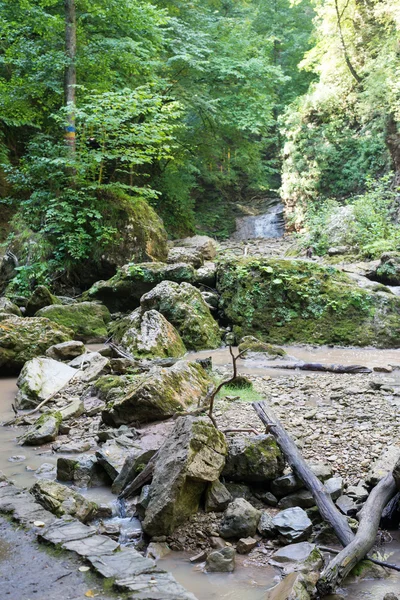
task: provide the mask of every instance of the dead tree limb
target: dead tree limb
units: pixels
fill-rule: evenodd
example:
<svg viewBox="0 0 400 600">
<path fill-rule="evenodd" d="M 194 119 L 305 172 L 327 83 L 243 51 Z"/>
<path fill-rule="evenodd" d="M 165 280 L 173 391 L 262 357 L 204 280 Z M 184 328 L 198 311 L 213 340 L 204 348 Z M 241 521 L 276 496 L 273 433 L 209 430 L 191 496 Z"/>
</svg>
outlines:
<svg viewBox="0 0 400 600">
<path fill-rule="evenodd" d="M 322 596 L 334 593 L 337 587 L 350 572 L 355 565 L 366 556 L 369 551 L 374 545 L 383 509 L 396 492 L 396 485 L 392 473 L 388 473 L 377 485 L 372 491 L 359 514 L 359 526 L 356 534 L 354 538 L 327 566 L 322 573 L 317 585 L 317 589 Z"/>
<path fill-rule="evenodd" d="M 369 555 L 367 555 L 364 560 L 367 560 L 379 566 L 400 572 L 400 566 L 393 563 L 387 563 L 389 562 L 379 560 L 374 558 Z M 322 546 L 318 546 L 318 549 L 322 552 L 326 552 L 331 553 L 337 555 L 342 551 L 328 547 Z"/>
<path fill-rule="evenodd" d="M 252 405 L 260 419 L 266 427 L 274 436 L 277 442 L 289 464 L 312 494 L 315 500 L 317 506 L 322 516 L 333 528 L 338 538 L 344 547 L 354 540 L 354 535 L 344 515 L 341 514 L 333 502 L 331 497 L 320 480 L 313 473 L 299 452 L 296 446 L 290 437 L 283 428 L 274 414 L 265 402 L 255 402 Z"/>
</svg>

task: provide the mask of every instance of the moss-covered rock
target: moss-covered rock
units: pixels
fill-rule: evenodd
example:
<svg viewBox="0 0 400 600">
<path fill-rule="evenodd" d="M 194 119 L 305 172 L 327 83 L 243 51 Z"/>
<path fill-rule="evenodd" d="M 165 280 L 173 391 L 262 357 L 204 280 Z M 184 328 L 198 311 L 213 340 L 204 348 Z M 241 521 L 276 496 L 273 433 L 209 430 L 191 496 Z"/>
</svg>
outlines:
<svg viewBox="0 0 400 600">
<path fill-rule="evenodd" d="M 386 293 L 374 293 L 356 286 L 345 274 L 331 267 L 325 267 L 309 261 L 260 258 L 241 258 L 220 262 L 218 270 L 218 289 L 221 294 L 221 304 L 226 316 L 233 323 L 236 336 L 255 335 L 271 343 L 306 342 L 323 344 L 374 345 L 378 347 L 398 347 L 400 343 L 400 298 Z"/>
<path fill-rule="evenodd" d="M 2 373 L 13 373 L 18 372 L 27 361 L 35 357 L 43 355 L 50 346 L 73 339 L 74 337 L 72 330 L 57 324 L 45 318 L 22 318 L 15 316 L 0 322 L 0 369 Z"/>
<path fill-rule="evenodd" d="M 153 289 L 156 285 L 165 280 L 177 282 L 194 282 L 196 274 L 193 266 L 184 263 L 172 264 L 168 264 L 161 262 L 148 263 L 135 264 L 131 263 L 123 266 L 110 280 L 97 282 L 81 296 L 83 300 L 96 300 L 100 301 L 109 308 L 112 312 L 132 310 L 139 306 L 142 295 Z"/>
<path fill-rule="evenodd" d="M 12 302 L 12 301 L 5 297 L 0 297 L 0 321 L 4 320 L 8 318 L 12 315 L 21 317 L 22 315 L 21 311 L 17 305 Z"/>
<path fill-rule="evenodd" d="M 283 472 L 284 464 L 284 459 L 280 450 L 273 436 L 269 435 L 249 436 L 247 437 L 235 436 L 228 439 L 228 453 L 224 469 L 223 474 L 228 480 L 251 483 L 263 482 L 274 479 Z"/>
<path fill-rule="evenodd" d="M 178 331 L 187 348 L 196 350 L 218 348 L 221 342 L 219 326 L 212 316 L 209 308 L 199 291 L 193 286 L 187 283 L 178 284 L 170 281 L 163 281 L 140 299 L 143 310 L 155 309 L 163 315 Z"/>
<path fill-rule="evenodd" d="M 238 348 L 240 352 L 246 352 L 261 353 L 266 354 L 270 357 L 275 358 L 279 357 L 283 357 L 287 354 L 285 350 L 277 346 L 261 341 L 253 336 L 244 336 L 241 341 Z"/>
<path fill-rule="evenodd" d="M 154 368 L 148 373 L 130 376 L 108 376 L 102 377 L 95 383 L 95 388 L 100 397 L 108 402 L 102 413 L 103 422 L 108 425 L 115 426 L 138 422 L 146 422 L 166 419 L 177 413 L 182 412 L 190 405 L 197 402 L 206 395 L 210 380 L 208 376 L 199 363 L 180 361 L 168 368 Z"/>
<path fill-rule="evenodd" d="M 76 370 L 69 366 L 51 358 L 36 357 L 26 362 L 17 380 L 18 392 L 16 398 L 16 403 L 18 407 L 23 409 L 33 407 L 57 392 L 63 388 L 76 374 Z"/>
<path fill-rule="evenodd" d="M 107 337 L 107 328 L 106 326 L 110 319 L 110 315 L 108 309 L 104 306 L 95 302 L 82 302 L 77 304 L 67 305 L 54 305 L 45 307 L 35 314 L 39 317 L 45 317 L 58 324 L 71 329 L 74 333 L 74 339 L 86 342 L 103 342 Z"/>
<path fill-rule="evenodd" d="M 34 316 L 36 312 L 45 307 L 50 305 L 61 304 L 61 301 L 55 296 L 54 296 L 46 286 L 41 285 L 41 286 L 36 287 L 29 299 L 26 306 L 26 316 Z"/>
<path fill-rule="evenodd" d="M 380 262 L 372 278 L 381 283 L 387 285 L 400 286 L 400 253 L 392 252 L 388 252 L 382 255 Z"/>
<path fill-rule="evenodd" d="M 52 481 L 41 480 L 34 484 L 30 491 L 36 500 L 47 510 L 60 517 L 66 514 L 73 516 L 85 523 L 95 517 L 98 507 L 96 503 L 90 501 L 80 494 L 68 487 L 59 483 Z"/>
<path fill-rule="evenodd" d="M 143 358 L 158 358 L 181 357 L 186 353 L 186 349 L 178 332 L 165 318 L 162 314 L 155 310 L 147 311 L 143 313 L 141 309 L 137 309 L 128 316 L 113 324 L 112 328 L 114 341 L 126 349 L 136 357 Z"/>
<path fill-rule="evenodd" d="M 28 445 L 33 446 L 45 444 L 54 441 L 57 437 L 60 425 L 62 421 L 62 416 L 61 412 L 48 412 L 41 415 L 31 427 L 18 439 L 18 443 L 22 445 Z"/>
</svg>

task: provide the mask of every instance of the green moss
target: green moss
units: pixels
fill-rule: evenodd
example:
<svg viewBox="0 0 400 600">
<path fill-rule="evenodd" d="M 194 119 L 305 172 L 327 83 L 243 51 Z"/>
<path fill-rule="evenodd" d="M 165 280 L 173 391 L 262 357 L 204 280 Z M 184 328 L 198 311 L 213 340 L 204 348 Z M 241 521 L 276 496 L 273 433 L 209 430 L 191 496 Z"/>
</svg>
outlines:
<svg viewBox="0 0 400 600">
<path fill-rule="evenodd" d="M 286 351 L 279 347 L 259 340 L 255 337 L 251 336 L 245 336 L 241 341 L 238 348 L 239 352 L 247 351 L 252 352 L 265 353 L 273 357 L 282 356 L 280 357 L 286 356 Z"/>
<path fill-rule="evenodd" d="M 107 331 L 106 324 L 110 319 L 110 315 L 107 307 L 89 301 L 70 305 L 54 305 L 45 307 L 36 313 L 39 317 L 46 317 L 52 321 L 60 325 L 71 329 L 74 333 L 75 339 L 83 341 L 104 341 L 107 336 Z"/>
</svg>

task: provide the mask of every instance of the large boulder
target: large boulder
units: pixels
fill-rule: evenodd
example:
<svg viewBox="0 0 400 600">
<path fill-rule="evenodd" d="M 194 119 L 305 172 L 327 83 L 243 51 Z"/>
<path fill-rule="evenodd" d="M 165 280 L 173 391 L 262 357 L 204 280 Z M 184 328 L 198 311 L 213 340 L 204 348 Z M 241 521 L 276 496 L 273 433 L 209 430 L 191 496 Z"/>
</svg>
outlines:
<svg viewBox="0 0 400 600">
<path fill-rule="evenodd" d="M 238 498 L 229 504 L 224 514 L 220 527 L 220 535 L 224 538 L 241 538 L 252 537 L 256 534 L 257 526 L 261 516 L 261 512 L 252 506 L 249 502 L 242 498 Z"/>
<path fill-rule="evenodd" d="M 212 316 L 209 308 L 199 291 L 189 283 L 178 284 L 170 281 L 163 281 L 141 298 L 141 305 L 144 310 L 154 309 L 161 313 L 179 332 L 187 348 L 196 350 L 216 348 L 221 344 L 221 337 L 218 324 Z"/>
<path fill-rule="evenodd" d="M 174 244 L 175 247 L 180 247 L 194 250 L 201 254 L 204 260 L 211 261 L 215 259 L 217 251 L 217 245 L 214 239 L 207 236 L 196 235 L 196 236 L 189 237 L 175 241 Z"/>
<path fill-rule="evenodd" d="M 108 309 L 104 306 L 95 302 L 83 302 L 70 305 L 54 305 L 45 307 L 37 312 L 36 316 L 41 317 L 45 317 L 58 324 L 71 329 L 74 333 L 74 338 L 81 341 L 94 343 L 104 341 L 107 337 L 107 328 L 106 326 L 110 319 L 110 315 Z"/>
<path fill-rule="evenodd" d="M 270 258 L 248 258 L 227 259 L 219 263 L 217 288 L 221 295 L 220 306 L 231 323 L 236 336 L 257 335 L 269 343 L 310 342 L 321 344 L 337 344 L 362 346 L 371 345 L 379 347 L 398 347 L 400 343 L 400 297 L 382 292 L 375 293 L 359 287 L 344 273 L 333 268 L 308 261 Z"/>
<path fill-rule="evenodd" d="M 109 484 L 110 480 L 106 472 L 99 464 L 95 456 L 90 454 L 73 457 L 60 457 L 57 461 L 57 480 L 65 482 L 73 482 L 77 487 L 82 488 L 96 487 Z"/>
<path fill-rule="evenodd" d="M 131 313 L 131 314 L 115 324 L 113 330 L 113 337 L 114 341 L 129 351 L 134 357 L 147 358 L 157 358 L 180 357 L 186 353 L 186 349 L 178 332 L 165 318 L 162 314 L 155 310 L 150 310 L 143 313 L 140 308 Z"/>
<path fill-rule="evenodd" d="M 154 473 L 149 495 L 150 499 L 143 523 L 143 530 L 150 535 L 168 535 L 198 509 L 201 497 L 208 483 L 217 480 L 224 466 L 226 451 L 226 443 L 223 434 L 206 420 L 190 417 L 179 417 L 171 434 L 160 449 L 155 466 Z"/>
<path fill-rule="evenodd" d="M 228 438 L 228 454 L 223 473 L 223 476 L 228 480 L 252 483 L 264 482 L 275 478 L 283 471 L 284 465 L 284 459 L 280 450 L 273 436 L 269 434 L 268 435 L 248 436 L 246 437 L 236 436 Z"/>
<path fill-rule="evenodd" d="M 38 503 L 42 505 L 45 509 L 60 517 L 67 514 L 77 518 L 84 523 L 94 518 L 98 508 L 97 504 L 90 501 L 80 494 L 74 491 L 70 488 L 53 481 L 40 480 L 31 488 L 30 492 L 34 497 Z"/>
<path fill-rule="evenodd" d="M 225 572 L 232 573 L 235 569 L 235 556 L 236 554 L 234 548 L 230 547 L 226 547 L 221 549 L 212 551 L 207 557 L 205 568 L 205 572 Z"/>
<path fill-rule="evenodd" d="M 52 346 L 46 350 L 46 356 L 55 360 L 62 361 L 69 361 L 85 353 L 86 349 L 84 345 L 81 341 L 72 340 L 72 341 L 65 342 L 58 344 Z"/>
<path fill-rule="evenodd" d="M 18 444 L 33 446 L 45 444 L 54 441 L 57 437 L 62 418 L 61 412 L 47 412 L 40 416 L 36 421 L 18 440 Z"/>
<path fill-rule="evenodd" d="M 191 403 L 196 403 L 206 395 L 210 382 L 209 377 L 205 371 L 198 363 L 192 362 L 179 361 L 171 367 L 167 368 L 155 367 L 150 372 L 134 376 L 122 377 L 103 377 L 95 383 L 95 388 L 103 399 L 109 402 L 102 413 L 103 422 L 108 425 L 115 426 L 137 422 L 146 422 L 167 419 L 176 413 L 183 412 Z"/>
<path fill-rule="evenodd" d="M 46 286 L 41 285 L 41 286 L 36 287 L 32 294 L 29 298 L 26 307 L 26 316 L 34 316 L 36 312 L 45 307 L 56 304 L 61 304 L 61 301 L 55 296 L 54 296 Z"/>
<path fill-rule="evenodd" d="M 168 256 L 167 263 L 171 264 L 182 263 L 186 263 L 192 265 L 196 269 L 202 266 L 204 262 L 203 256 L 200 251 L 194 248 L 174 247 L 169 252 Z"/>
<path fill-rule="evenodd" d="M 21 317 L 22 315 L 20 308 L 9 299 L 5 297 L 0 297 L 0 321 L 8 318 L 12 315 Z"/>
<path fill-rule="evenodd" d="M 280 534 L 288 543 L 299 542 L 307 539 L 311 533 L 312 529 L 312 524 L 306 513 L 302 508 L 296 507 L 293 508 L 289 508 L 278 513 L 271 521 Z"/>
<path fill-rule="evenodd" d="M 31 359 L 30 361 L 26 362 L 17 380 L 18 392 L 16 398 L 16 403 L 19 408 L 23 409 L 33 407 L 54 394 L 64 387 L 76 374 L 76 370 L 71 367 L 51 358 L 40 357 Z"/>
<path fill-rule="evenodd" d="M 0 322 L 0 370 L 4 373 L 14 373 L 20 371 L 25 362 L 33 358 L 44 354 L 50 346 L 73 339 L 73 334 L 72 330 L 44 318 L 22 318 L 14 316 Z"/>
<path fill-rule="evenodd" d="M 194 267 L 185 263 L 169 264 L 161 262 L 148 263 L 128 264 L 123 266 L 112 278 L 106 281 L 98 281 L 87 291 L 82 296 L 82 300 L 95 300 L 100 301 L 113 312 L 118 311 L 126 311 L 136 309 L 140 304 L 140 298 L 162 281 L 167 280 L 177 282 L 195 282 L 195 272 Z"/>
</svg>

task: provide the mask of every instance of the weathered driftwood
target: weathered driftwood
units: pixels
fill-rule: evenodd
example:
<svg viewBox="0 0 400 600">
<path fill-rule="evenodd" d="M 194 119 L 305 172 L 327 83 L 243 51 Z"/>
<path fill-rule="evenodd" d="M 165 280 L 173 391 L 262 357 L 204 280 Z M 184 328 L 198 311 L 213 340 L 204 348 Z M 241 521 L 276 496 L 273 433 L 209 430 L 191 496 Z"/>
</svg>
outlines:
<svg viewBox="0 0 400 600">
<path fill-rule="evenodd" d="M 335 532 L 341 543 L 345 546 L 354 540 L 354 535 L 347 521 L 346 517 L 339 512 L 326 489 L 322 483 L 311 470 L 299 452 L 295 444 L 283 428 L 274 414 L 265 402 L 255 402 L 253 407 L 260 419 L 266 427 L 274 436 L 283 453 L 289 464 L 312 494 L 315 500 L 317 506 L 324 520 L 331 524 Z"/>
<path fill-rule="evenodd" d="M 359 526 L 356 534 L 354 538 L 327 566 L 322 573 L 317 585 L 317 589 L 322 596 L 334 593 L 337 587 L 350 572 L 357 563 L 364 558 L 373 546 L 375 542 L 383 509 L 396 492 L 396 486 L 392 473 L 388 473 L 377 485 L 372 491 L 359 514 Z"/>
<path fill-rule="evenodd" d="M 379 566 L 390 569 L 400 572 L 400 566 L 393 563 L 388 563 L 388 562 L 376 559 L 368 555 L 365 559 Z M 328 547 L 322 546 L 318 546 L 318 549 L 322 552 L 327 552 L 332 554 L 337 555 L 341 552 L 341 550 L 335 549 Z"/>
<path fill-rule="evenodd" d="M 269 365 L 268 368 L 282 369 L 295 370 L 315 371 L 322 372 L 331 372 L 339 374 L 349 374 L 370 373 L 373 371 L 369 368 L 361 365 L 334 365 L 336 364 L 327 365 L 319 363 L 305 363 L 301 362 L 299 363 L 290 363 L 279 365 L 280 364 L 273 365 Z"/>
</svg>

